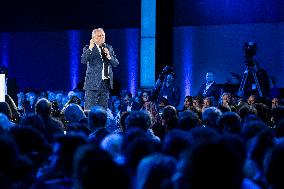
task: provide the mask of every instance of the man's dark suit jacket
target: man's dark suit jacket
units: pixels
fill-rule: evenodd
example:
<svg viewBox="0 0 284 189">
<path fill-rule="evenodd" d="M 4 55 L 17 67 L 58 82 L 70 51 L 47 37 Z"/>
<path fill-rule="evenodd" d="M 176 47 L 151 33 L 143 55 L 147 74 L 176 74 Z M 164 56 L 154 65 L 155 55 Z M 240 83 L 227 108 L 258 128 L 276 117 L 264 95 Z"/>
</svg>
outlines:
<svg viewBox="0 0 284 189">
<path fill-rule="evenodd" d="M 102 60 L 100 52 L 95 44 L 91 52 L 88 45 L 83 48 L 83 53 L 81 57 L 81 63 L 86 64 L 87 64 L 87 69 L 86 73 L 84 86 L 83 89 L 86 90 L 98 90 L 102 81 L 102 79 L 103 61 L 108 61 L 109 65 L 110 86 L 112 90 L 113 88 L 113 76 L 112 67 L 117 67 L 119 63 L 113 50 L 112 46 L 106 44 L 106 48 L 110 51 L 111 60 Z"/>
<path fill-rule="evenodd" d="M 206 83 L 201 86 L 198 93 L 198 96 L 202 96 L 203 98 L 207 97 L 211 97 L 213 96 L 216 102 L 217 100 L 217 103 L 219 99 L 221 94 L 220 95 L 220 90 L 216 83 L 214 82 L 209 88 L 207 91 L 208 92 L 204 95 L 203 96 L 203 92 L 206 87 Z"/>
</svg>

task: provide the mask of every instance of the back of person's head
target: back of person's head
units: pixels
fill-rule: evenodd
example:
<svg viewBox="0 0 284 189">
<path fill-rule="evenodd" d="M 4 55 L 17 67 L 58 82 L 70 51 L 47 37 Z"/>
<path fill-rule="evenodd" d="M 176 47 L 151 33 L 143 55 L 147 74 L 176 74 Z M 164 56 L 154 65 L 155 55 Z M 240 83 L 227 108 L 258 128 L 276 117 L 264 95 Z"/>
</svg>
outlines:
<svg viewBox="0 0 284 189">
<path fill-rule="evenodd" d="M 233 112 L 224 112 L 219 118 L 217 122 L 217 126 L 218 130 L 222 131 L 223 132 L 235 133 L 236 134 L 240 132 L 241 128 L 241 121 L 240 117 L 237 113 Z"/>
<path fill-rule="evenodd" d="M 220 110 L 218 108 L 214 107 L 210 107 L 208 108 L 207 108 L 203 111 L 202 116 L 202 122 L 207 126 L 214 128 L 216 128 L 217 121 L 222 114 Z"/>
<path fill-rule="evenodd" d="M 272 118 L 275 125 L 277 125 L 279 121 L 280 122 L 283 118 L 284 120 L 284 106 L 278 106 L 272 109 Z"/>
<path fill-rule="evenodd" d="M 175 129 L 168 132 L 165 137 L 162 146 L 162 152 L 166 154 L 170 155 L 176 158 L 177 159 L 179 159 L 181 153 L 184 151 L 189 149 L 192 143 L 190 133 L 185 131 Z"/>
<path fill-rule="evenodd" d="M 129 188 L 129 179 L 127 175 L 123 169 L 113 161 L 111 157 L 108 153 L 103 150 L 99 148 L 95 148 L 91 145 L 85 145 L 80 147 L 76 153 L 74 163 L 74 174 L 75 178 L 78 182 L 80 188 L 89 189 L 98 188 L 96 189 L 115 188 Z"/>
<path fill-rule="evenodd" d="M 73 122 L 75 123 L 70 123 L 66 125 L 66 130 L 67 134 L 71 134 L 72 136 L 72 134 L 81 135 L 85 137 L 88 137 L 91 133 L 91 131 L 85 124 L 81 123 Z"/>
<path fill-rule="evenodd" d="M 163 185 L 167 185 L 165 184 L 170 180 L 174 173 L 176 169 L 176 161 L 173 157 L 164 155 L 162 154 L 155 154 L 148 156 L 141 160 L 139 164 L 137 169 L 137 173 L 136 177 L 137 179 L 135 188 L 140 189 L 152 189 L 163 188 Z"/>
<path fill-rule="evenodd" d="M 2 113 L 6 115 L 9 120 L 11 120 L 12 116 L 12 112 L 10 107 L 8 103 L 6 102 L 0 102 L 0 113 Z"/>
<path fill-rule="evenodd" d="M 13 125 L 14 127 L 14 124 L 9 120 L 5 114 L 1 113 L 0 114 L 0 125 L 1 131 L 0 133 L 5 131 L 5 132 L 9 130 Z"/>
<path fill-rule="evenodd" d="M 253 107 L 257 110 L 257 114 L 260 119 L 266 123 L 269 123 L 270 121 L 270 114 L 271 114 L 270 110 L 266 104 L 262 103 L 257 103 L 253 105 L 255 106 Z"/>
<path fill-rule="evenodd" d="M 31 114 L 27 114 L 21 117 L 19 125 L 22 126 L 28 126 L 32 127 L 36 129 L 42 133 L 44 134 L 44 123 L 41 117 L 38 115 L 34 113 L 29 113 Z"/>
<path fill-rule="evenodd" d="M 79 122 L 81 120 L 86 118 L 86 117 L 82 108 L 78 104 L 74 104 L 72 103 L 70 104 L 66 107 L 66 108 L 64 112 L 65 119 L 69 122 Z"/>
<path fill-rule="evenodd" d="M 269 188 L 274 189 L 283 189 L 284 187 L 284 160 L 283 162 L 284 156 L 284 141 L 282 141 L 282 142 L 276 145 L 269 155 L 267 162 L 266 171 L 266 177 L 268 182 Z"/>
<path fill-rule="evenodd" d="M 45 140 L 43 137 L 42 133 L 36 129 L 31 127 L 21 126 L 16 126 L 11 128 L 9 132 L 10 134 L 15 140 L 19 148 L 20 152 L 32 160 L 34 166 L 38 168 L 46 159 L 48 157 L 45 157 L 47 152 L 49 149 Z"/>
<path fill-rule="evenodd" d="M 125 133 L 126 129 L 125 121 L 127 117 L 130 113 L 131 112 L 123 112 L 120 117 L 119 124 L 120 122 L 120 128 L 123 133 L 124 131 Z"/>
<path fill-rule="evenodd" d="M 177 128 L 178 116 L 178 114 L 176 108 L 173 106 L 169 105 L 165 107 L 163 111 L 162 118 L 164 120 L 168 130 L 172 129 Z"/>
<path fill-rule="evenodd" d="M 240 115 L 241 119 L 244 119 L 247 115 L 252 114 L 256 115 L 257 114 L 257 110 L 252 106 L 248 105 L 244 105 L 240 107 L 238 111 L 239 115 Z"/>
<path fill-rule="evenodd" d="M 189 130 L 198 126 L 199 124 L 198 117 L 193 111 L 189 110 L 183 112 L 179 115 L 178 124 L 178 128 L 184 130 Z"/>
<path fill-rule="evenodd" d="M 55 169 L 58 169 L 65 173 L 66 175 L 71 176 L 72 174 L 72 170 L 75 153 L 78 148 L 82 145 L 86 144 L 87 142 L 86 138 L 83 137 L 79 135 L 58 135 L 54 138 L 53 153 L 53 154 L 55 154 L 50 156 L 54 158 L 53 161 L 51 158 L 51 162 L 53 162 L 52 167 L 53 165 Z"/>
<path fill-rule="evenodd" d="M 254 137 L 251 140 L 250 145 L 248 145 L 248 150 L 247 148 L 248 154 L 248 158 L 253 161 L 260 170 L 263 170 L 263 165 L 265 161 L 264 161 L 268 153 L 269 152 L 270 152 L 275 145 L 275 141 L 274 134 L 272 130 L 268 128 L 266 128 L 260 132 Z"/>
<path fill-rule="evenodd" d="M 264 122 L 256 120 L 257 121 L 249 121 L 244 123 L 241 129 L 241 133 L 240 133 L 243 138 L 247 141 L 251 139 L 259 133 L 264 130 L 268 128 L 268 127 Z"/>
<path fill-rule="evenodd" d="M 217 130 L 209 127 L 197 127 L 190 130 L 190 140 L 191 138 L 192 142 L 197 143 L 202 143 L 206 141 L 209 141 L 215 139 L 218 135 L 219 137 L 219 133 L 216 131 Z"/>
<path fill-rule="evenodd" d="M 145 131 L 146 131 L 150 128 L 151 124 L 151 119 L 148 113 L 147 113 L 143 111 L 133 111 L 126 117 L 125 122 L 126 129 L 135 128 L 139 128 Z"/>
<path fill-rule="evenodd" d="M 146 137 L 142 138 L 143 137 L 137 137 L 125 146 L 123 151 L 126 159 L 126 163 L 128 168 L 129 168 L 131 174 L 135 174 L 136 170 L 137 167 L 139 163 L 144 157 L 153 153 L 157 151 L 156 150 L 154 144 L 150 139 Z"/>
<path fill-rule="evenodd" d="M 43 98 L 40 99 L 36 102 L 35 109 L 36 114 L 44 116 L 46 116 L 50 115 L 51 111 L 51 104 L 47 99 Z"/>
<path fill-rule="evenodd" d="M 100 145 L 101 148 L 110 154 L 115 162 L 119 164 L 122 164 L 124 160 L 122 156 L 122 150 L 123 140 L 123 136 L 120 134 L 113 133 L 106 136 L 102 141 Z"/>
<path fill-rule="evenodd" d="M 89 127 L 92 131 L 96 128 L 104 128 L 106 126 L 107 118 L 107 113 L 105 109 L 103 107 L 99 106 L 92 106 L 90 110 L 88 115 L 88 119 Z"/>
<path fill-rule="evenodd" d="M 243 176 L 242 170 L 245 158 L 245 147 L 243 143 L 240 138 L 235 135 L 220 135 L 220 136 L 210 141 L 205 142 L 197 145 L 193 147 L 191 151 L 184 156 L 183 161 L 183 165 L 180 170 L 181 176 L 177 185 L 183 185 L 183 188 L 197 189 L 204 188 L 221 188 L 240 189 L 242 184 Z"/>
<path fill-rule="evenodd" d="M 18 147 L 16 143 L 13 138 L 8 135 L 0 135 L 0 174 L 8 177 L 11 178 L 14 176 L 18 161 L 19 153 Z"/>
</svg>

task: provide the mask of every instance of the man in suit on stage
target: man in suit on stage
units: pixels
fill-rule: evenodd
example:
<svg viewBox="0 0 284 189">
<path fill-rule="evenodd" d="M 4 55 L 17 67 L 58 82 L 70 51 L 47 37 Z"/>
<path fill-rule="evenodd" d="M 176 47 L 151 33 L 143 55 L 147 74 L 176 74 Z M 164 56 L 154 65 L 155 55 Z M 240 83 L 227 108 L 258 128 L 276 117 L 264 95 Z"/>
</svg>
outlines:
<svg viewBox="0 0 284 189">
<path fill-rule="evenodd" d="M 83 53 L 81 57 L 81 63 L 87 64 L 87 68 L 84 85 L 83 89 L 85 90 L 85 99 L 84 110 L 90 110 L 91 107 L 95 105 L 99 105 L 107 108 L 110 91 L 113 87 L 113 75 L 112 68 L 117 67 L 119 63 L 113 50 L 112 46 L 105 43 L 105 33 L 102 28 L 98 28 L 93 30 L 91 39 L 89 44 L 83 48 Z"/>
</svg>

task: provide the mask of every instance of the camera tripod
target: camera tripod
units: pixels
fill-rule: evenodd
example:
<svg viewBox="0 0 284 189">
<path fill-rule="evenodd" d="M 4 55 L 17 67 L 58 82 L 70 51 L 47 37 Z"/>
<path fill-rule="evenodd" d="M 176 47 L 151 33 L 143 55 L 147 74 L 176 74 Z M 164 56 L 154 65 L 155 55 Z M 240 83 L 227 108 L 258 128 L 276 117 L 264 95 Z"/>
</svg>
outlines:
<svg viewBox="0 0 284 189">
<path fill-rule="evenodd" d="M 254 82 L 256 86 L 256 87 L 259 97 L 262 97 L 263 95 L 256 73 L 257 71 L 257 67 L 256 67 L 252 64 L 248 65 L 247 63 L 246 67 L 246 71 L 245 69 L 244 74 L 242 78 L 239 90 L 238 94 L 239 93 L 243 95 L 245 94 L 244 92 L 246 83 L 247 81 L 247 79 L 250 73 L 252 74 Z"/>
</svg>

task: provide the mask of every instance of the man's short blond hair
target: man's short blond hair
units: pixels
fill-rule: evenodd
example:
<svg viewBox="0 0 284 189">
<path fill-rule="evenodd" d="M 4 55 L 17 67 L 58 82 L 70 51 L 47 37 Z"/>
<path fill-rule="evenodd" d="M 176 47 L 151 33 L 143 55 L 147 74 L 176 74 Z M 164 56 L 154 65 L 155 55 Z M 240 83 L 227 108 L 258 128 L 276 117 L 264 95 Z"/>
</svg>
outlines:
<svg viewBox="0 0 284 189">
<path fill-rule="evenodd" d="M 95 34 L 95 33 L 100 32 L 101 32 L 105 33 L 103 29 L 104 28 L 97 28 L 92 31 L 92 36 L 96 35 Z"/>
</svg>

